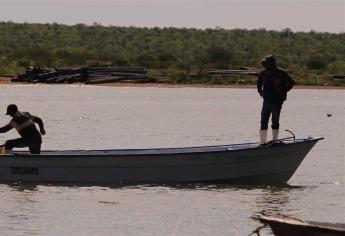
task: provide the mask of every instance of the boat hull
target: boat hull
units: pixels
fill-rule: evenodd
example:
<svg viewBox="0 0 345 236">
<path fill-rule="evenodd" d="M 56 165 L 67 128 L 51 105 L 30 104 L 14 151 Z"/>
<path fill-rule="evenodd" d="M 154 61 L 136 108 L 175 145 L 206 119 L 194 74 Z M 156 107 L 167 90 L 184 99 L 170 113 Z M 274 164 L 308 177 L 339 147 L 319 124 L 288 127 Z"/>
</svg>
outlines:
<svg viewBox="0 0 345 236">
<path fill-rule="evenodd" d="M 258 219 L 263 223 L 269 225 L 273 232 L 277 236 L 292 236 L 290 235 L 297 236 L 345 236 L 345 224 L 336 224 L 320 222 L 304 221 L 298 219 L 280 215 L 281 216 L 262 216 Z"/>
<path fill-rule="evenodd" d="M 282 184 L 287 182 L 294 173 L 307 154 L 319 139 L 311 139 L 287 144 L 279 144 L 260 148 L 256 145 L 228 145 L 208 147 L 165 149 L 85 151 L 68 151 L 60 152 L 56 151 L 44 152 L 40 155 L 31 155 L 25 154 L 0 157 L 0 181 L 51 182 L 116 183 L 177 183 L 200 182 L 225 182 L 257 184 Z"/>
</svg>

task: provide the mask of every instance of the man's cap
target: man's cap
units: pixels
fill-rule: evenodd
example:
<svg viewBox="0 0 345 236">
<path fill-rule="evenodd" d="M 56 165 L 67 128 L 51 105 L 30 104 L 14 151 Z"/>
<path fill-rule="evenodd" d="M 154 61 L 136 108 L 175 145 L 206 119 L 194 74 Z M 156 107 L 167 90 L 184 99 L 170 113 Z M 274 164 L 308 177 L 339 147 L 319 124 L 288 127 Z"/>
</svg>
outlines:
<svg viewBox="0 0 345 236">
<path fill-rule="evenodd" d="M 7 106 L 7 110 L 6 115 L 14 114 L 18 111 L 18 107 L 14 104 L 11 104 Z"/>
<path fill-rule="evenodd" d="M 263 58 L 260 62 L 263 64 L 264 63 L 275 64 L 276 62 L 276 60 L 274 56 L 272 55 L 267 55 L 267 56 Z"/>
</svg>

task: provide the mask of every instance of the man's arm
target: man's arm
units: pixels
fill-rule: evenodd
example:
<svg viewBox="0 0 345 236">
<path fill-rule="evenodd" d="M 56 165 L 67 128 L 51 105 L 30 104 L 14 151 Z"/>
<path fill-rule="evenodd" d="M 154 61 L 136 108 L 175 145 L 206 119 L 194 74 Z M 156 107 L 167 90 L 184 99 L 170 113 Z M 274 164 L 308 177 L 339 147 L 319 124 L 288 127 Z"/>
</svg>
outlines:
<svg viewBox="0 0 345 236">
<path fill-rule="evenodd" d="M 0 133 L 5 133 L 12 129 L 14 127 L 9 124 L 6 125 L 0 128 Z"/>
<path fill-rule="evenodd" d="M 257 88 L 258 92 L 262 98 L 263 95 L 263 91 L 262 89 L 263 81 L 263 72 L 261 72 L 258 77 L 257 82 Z"/>
<path fill-rule="evenodd" d="M 46 134 L 46 132 L 44 128 L 44 125 L 42 119 L 36 116 L 32 116 L 32 120 L 39 125 L 40 131 L 41 134 L 44 135 Z"/>
<path fill-rule="evenodd" d="M 286 85 L 284 86 L 286 86 L 286 90 L 287 92 L 291 90 L 295 83 L 295 82 L 290 75 L 286 72 L 285 71 L 286 76 L 286 80 L 284 81 L 286 81 Z"/>
</svg>

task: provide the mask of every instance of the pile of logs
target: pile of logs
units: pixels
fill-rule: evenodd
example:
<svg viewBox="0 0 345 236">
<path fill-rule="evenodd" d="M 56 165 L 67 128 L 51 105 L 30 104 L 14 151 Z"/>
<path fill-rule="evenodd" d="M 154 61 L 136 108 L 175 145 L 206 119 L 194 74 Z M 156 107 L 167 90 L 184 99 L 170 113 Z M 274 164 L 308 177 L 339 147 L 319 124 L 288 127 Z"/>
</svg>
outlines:
<svg viewBox="0 0 345 236">
<path fill-rule="evenodd" d="M 153 82 L 157 81 L 154 78 L 147 74 L 147 72 L 144 68 L 126 67 L 116 67 L 101 66 L 97 67 L 69 68 L 55 68 L 57 69 L 49 68 L 29 67 L 25 72 L 14 77 L 11 81 L 14 82 L 42 83 L 74 83 L 97 84 L 106 83 L 121 82 L 144 83 Z"/>
</svg>

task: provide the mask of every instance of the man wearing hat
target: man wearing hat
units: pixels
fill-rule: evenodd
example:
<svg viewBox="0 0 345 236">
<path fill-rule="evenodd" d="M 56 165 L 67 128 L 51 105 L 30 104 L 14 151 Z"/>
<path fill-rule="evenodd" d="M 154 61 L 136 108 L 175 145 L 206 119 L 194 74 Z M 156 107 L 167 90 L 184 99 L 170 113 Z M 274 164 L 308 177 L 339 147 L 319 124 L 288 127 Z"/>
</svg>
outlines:
<svg viewBox="0 0 345 236">
<path fill-rule="evenodd" d="M 267 136 L 268 124 L 270 116 L 272 116 L 272 134 L 273 140 L 277 140 L 279 133 L 279 125 L 280 114 L 283 102 L 287 99 L 287 92 L 294 86 L 294 81 L 289 75 L 286 71 L 276 66 L 276 59 L 271 55 L 269 55 L 260 61 L 265 69 L 259 74 L 257 82 L 257 88 L 258 92 L 263 99 L 263 103 L 261 113 L 261 117 L 260 140 L 261 144 L 267 143 Z"/>
<path fill-rule="evenodd" d="M 38 117 L 34 116 L 27 112 L 18 111 L 18 107 L 14 104 L 8 105 L 6 115 L 10 115 L 13 119 L 8 124 L 0 128 L 0 133 L 4 133 L 7 132 L 13 128 L 17 130 L 21 137 L 21 138 L 9 140 L 6 141 L 5 144 L 6 153 L 11 153 L 11 150 L 15 147 L 29 147 L 30 153 L 33 154 L 40 154 L 42 140 L 41 135 L 45 135 L 44 125 L 42 120 Z M 40 133 L 36 128 L 35 123 L 37 123 L 40 129 Z"/>
</svg>

